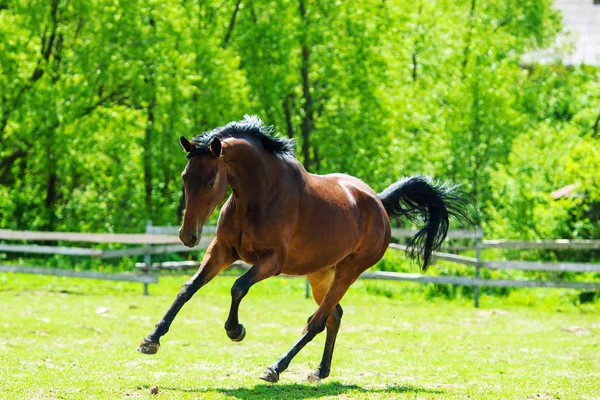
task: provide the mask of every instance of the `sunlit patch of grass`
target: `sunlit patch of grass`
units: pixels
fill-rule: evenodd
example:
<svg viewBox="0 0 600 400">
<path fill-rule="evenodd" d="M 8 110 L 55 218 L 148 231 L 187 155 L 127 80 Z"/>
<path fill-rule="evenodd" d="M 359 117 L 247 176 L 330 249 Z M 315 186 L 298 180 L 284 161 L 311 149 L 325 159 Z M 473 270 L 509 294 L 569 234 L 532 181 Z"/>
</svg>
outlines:
<svg viewBox="0 0 600 400">
<path fill-rule="evenodd" d="M 315 311 L 314 300 L 304 298 L 304 279 L 272 278 L 253 287 L 241 305 L 240 320 L 248 328 L 245 341 L 235 344 L 226 337 L 223 326 L 229 307 L 230 289 L 235 277 L 220 277 L 201 289 L 179 314 L 156 356 L 144 356 L 134 349 L 167 309 L 186 277 L 161 277 L 159 285 L 152 285 L 149 298 L 142 296 L 141 284 L 9 274 L 0 274 L 0 329 L 0 399 L 55 398 L 81 399 L 98 398 L 151 398 L 150 387 L 157 385 L 160 399 L 206 398 L 210 399 L 411 398 L 595 398 L 600 377 L 599 306 L 595 303 L 578 306 L 543 301 L 543 291 L 518 292 L 533 299 L 531 308 L 517 305 L 523 300 L 491 297 L 482 299 L 483 309 L 474 309 L 468 299 L 450 301 L 442 299 L 428 300 L 422 292 L 410 290 L 415 284 L 386 282 L 380 294 L 373 295 L 379 282 L 358 281 L 342 302 L 345 311 L 330 378 L 318 384 L 309 384 L 304 378 L 319 365 L 325 335 L 320 335 L 296 357 L 277 385 L 265 384 L 257 376 L 298 339 L 307 317 Z"/>
</svg>

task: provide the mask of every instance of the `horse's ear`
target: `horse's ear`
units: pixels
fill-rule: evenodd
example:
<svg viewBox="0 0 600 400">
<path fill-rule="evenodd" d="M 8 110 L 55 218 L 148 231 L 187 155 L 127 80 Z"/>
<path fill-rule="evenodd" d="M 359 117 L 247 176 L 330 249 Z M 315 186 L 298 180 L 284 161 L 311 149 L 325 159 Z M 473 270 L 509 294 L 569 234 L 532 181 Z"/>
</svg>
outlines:
<svg viewBox="0 0 600 400">
<path fill-rule="evenodd" d="M 218 158 L 221 156 L 222 150 L 222 144 L 220 140 L 220 139 L 215 137 L 210 144 L 210 150 L 213 157 Z"/>
<path fill-rule="evenodd" d="M 183 136 L 181 136 L 180 139 L 181 144 L 184 150 L 189 153 L 190 152 L 192 151 L 192 144 Z"/>
</svg>

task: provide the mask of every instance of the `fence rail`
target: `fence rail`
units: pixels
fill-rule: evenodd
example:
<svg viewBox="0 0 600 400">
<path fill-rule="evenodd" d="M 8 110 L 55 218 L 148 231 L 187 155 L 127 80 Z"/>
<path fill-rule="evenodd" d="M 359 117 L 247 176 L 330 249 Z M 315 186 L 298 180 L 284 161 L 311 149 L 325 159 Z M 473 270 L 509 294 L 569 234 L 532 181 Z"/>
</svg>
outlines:
<svg viewBox="0 0 600 400">
<path fill-rule="evenodd" d="M 192 249 L 181 245 L 178 236 L 178 227 L 166 226 L 153 226 L 149 221 L 145 234 L 95 234 L 91 233 L 15 231 L 0 229 L 0 241 L 44 241 L 105 244 L 110 243 L 142 246 L 124 249 L 108 250 L 79 247 L 0 243 L 0 252 L 12 252 L 38 254 L 57 254 L 73 256 L 86 256 L 105 259 L 129 256 L 144 256 L 144 262 L 136 264 L 137 273 L 121 274 L 111 274 L 89 271 L 72 271 L 43 268 L 0 265 L 0 272 L 15 272 L 132 281 L 144 283 L 144 294 L 148 293 L 148 283 L 158 283 L 157 274 L 151 275 L 150 271 L 191 269 L 198 267 L 199 263 L 195 261 L 156 263 L 151 263 L 151 256 L 157 254 L 190 252 L 206 248 L 215 232 L 215 226 L 206 226 L 203 230 L 204 235 L 199 245 Z M 535 287 L 572 288 L 584 290 L 600 290 L 600 282 L 543 281 L 535 280 L 481 279 L 480 274 L 481 269 L 502 270 L 510 269 L 532 271 L 585 272 L 600 272 L 600 264 L 560 262 L 553 263 L 547 262 L 483 260 L 481 252 L 485 249 L 493 248 L 502 249 L 551 249 L 600 250 L 600 240 L 552 240 L 530 241 L 500 240 L 483 240 L 483 232 L 479 229 L 470 231 L 462 230 L 448 231 L 450 241 L 458 239 L 467 240 L 467 244 L 451 245 L 445 248 L 451 251 L 475 250 L 476 257 L 468 257 L 447 252 L 434 253 L 434 260 L 442 260 L 474 267 L 474 277 L 452 276 L 437 276 L 388 272 L 364 272 L 360 278 L 444 284 L 465 285 L 474 286 L 475 306 L 479 306 L 479 287 Z M 398 239 L 412 237 L 417 231 L 406 229 L 392 229 L 392 236 Z M 406 245 L 391 243 L 389 247 L 395 250 L 406 250 Z M 249 268 L 246 264 L 235 264 L 240 267 Z"/>
<path fill-rule="evenodd" d="M 566 263 L 562 262 L 558 263 L 540 262 L 516 261 L 485 261 L 481 263 L 485 268 L 498 270 L 503 269 L 525 270 L 530 271 L 548 271 L 571 272 L 600 272 L 600 264 L 582 263 Z"/>
<path fill-rule="evenodd" d="M 146 284 L 158 282 L 158 276 L 146 274 L 128 274 L 120 273 L 118 274 L 104 273 L 93 271 L 75 271 L 58 269 L 23 266 L 0 265 L 0 272 L 5 272 L 22 273 L 74 277 L 121 281 L 139 282 Z"/>
<path fill-rule="evenodd" d="M 0 252 L 15 252 L 20 253 L 43 254 L 56 254 L 63 255 L 82 256 L 101 257 L 104 251 L 100 250 L 87 248 L 73 247 L 45 246 L 39 245 L 22 245 L 0 244 Z"/>
<path fill-rule="evenodd" d="M 537 287 L 560 288 L 591 289 L 596 290 L 600 289 L 600 283 L 590 282 L 547 281 L 531 280 L 482 279 L 466 277 L 452 276 L 430 276 L 419 274 L 401 273 L 376 271 L 377 272 L 364 272 L 360 278 L 373 279 L 392 280 L 425 283 L 452 284 L 457 285 L 476 286 L 503 287 Z"/>
<path fill-rule="evenodd" d="M 469 257 L 462 256 L 454 254 L 441 252 L 436 252 L 433 256 L 434 260 L 438 259 L 452 262 L 462 264 L 475 266 L 481 263 L 477 260 L 477 258 Z M 390 243 L 388 248 L 405 251 L 408 246 Z"/>
<path fill-rule="evenodd" d="M 549 240 L 527 241 L 503 240 L 484 240 L 480 243 L 482 248 L 520 249 L 557 249 L 555 250 L 566 249 L 583 250 L 585 249 L 600 250 L 600 240 L 571 240 L 562 239 L 558 240 Z"/>
<path fill-rule="evenodd" d="M 133 244 L 180 244 L 179 237 L 169 234 L 138 234 L 90 233 L 58 232 L 23 231 L 0 229 L 0 240 L 52 241 L 84 242 L 95 243 L 110 243 Z"/>
</svg>

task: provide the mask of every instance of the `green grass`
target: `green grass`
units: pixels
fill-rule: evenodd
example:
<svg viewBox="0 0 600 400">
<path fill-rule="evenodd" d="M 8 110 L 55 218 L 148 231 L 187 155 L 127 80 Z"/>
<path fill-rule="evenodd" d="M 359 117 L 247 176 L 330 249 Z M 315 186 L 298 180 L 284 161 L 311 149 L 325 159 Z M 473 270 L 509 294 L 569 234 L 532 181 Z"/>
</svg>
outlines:
<svg viewBox="0 0 600 400">
<path fill-rule="evenodd" d="M 414 293 L 417 284 L 358 281 L 342 301 L 345 312 L 329 379 L 311 385 L 304 379 L 319 363 L 325 335 L 320 335 L 298 355 L 276 385 L 266 384 L 257 376 L 298 339 L 307 317 L 316 309 L 313 302 L 304 298 L 304 280 L 275 277 L 254 287 L 241 305 L 240 320 L 247 328 L 246 340 L 235 344 L 226 337 L 223 326 L 229 308 L 229 289 L 235 278 L 221 276 L 202 289 L 180 312 L 156 356 L 141 355 L 134 350 L 170 305 L 185 277 L 161 277 L 160 284 L 151 286 L 151 296 L 143 298 L 139 284 L 0 273 L 0 399 L 176 398 L 229 399 L 394 398 L 429 399 L 476 398 L 504 399 L 549 398 L 572 399 L 600 398 L 600 305 L 578 306 L 564 299 L 577 293 L 569 291 L 521 291 L 509 298 L 483 298 L 481 309 L 474 309 L 467 298 L 455 300 L 428 299 L 421 293 Z M 159 386 L 159 396 L 150 395 L 150 386 Z M 376 295 L 379 286 L 383 295 Z"/>
</svg>

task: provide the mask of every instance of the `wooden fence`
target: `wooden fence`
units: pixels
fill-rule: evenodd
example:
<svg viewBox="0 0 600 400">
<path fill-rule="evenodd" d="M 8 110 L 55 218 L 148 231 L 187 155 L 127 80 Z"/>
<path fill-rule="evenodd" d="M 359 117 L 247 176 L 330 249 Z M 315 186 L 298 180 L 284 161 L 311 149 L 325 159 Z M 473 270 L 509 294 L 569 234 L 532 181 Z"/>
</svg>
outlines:
<svg viewBox="0 0 600 400">
<path fill-rule="evenodd" d="M 475 251 L 475 257 L 468 257 L 447 252 L 441 252 L 435 253 L 434 259 L 447 261 L 474 267 L 474 277 L 448 276 L 437 276 L 408 273 L 387 272 L 377 271 L 363 273 L 360 278 L 428 283 L 474 286 L 474 307 L 479 307 L 480 297 L 479 288 L 483 286 L 492 287 L 529 287 L 552 288 L 571 288 L 585 290 L 600 290 L 600 282 L 545 281 L 537 280 L 483 279 L 480 276 L 482 268 L 497 270 L 502 269 L 540 271 L 593 272 L 600 272 L 600 264 L 582 263 L 561 263 L 514 261 L 485 261 L 482 256 L 482 250 L 491 248 L 512 249 L 565 249 L 582 250 L 587 249 L 600 250 L 600 241 L 588 240 L 513 241 L 509 240 L 483 240 L 483 232 L 479 229 L 471 231 L 459 230 L 448 231 L 449 242 L 453 243 L 457 240 L 469 241 L 468 244 L 452 244 L 446 247 L 447 251 L 453 251 L 458 252 L 468 250 Z M 136 265 L 139 270 L 182 269 L 190 269 L 199 267 L 199 262 L 165 263 L 152 264 L 149 259 Z M 174 234 L 178 228 L 174 227 L 155 227 L 149 226 L 147 232 L 155 234 Z M 392 236 L 398 239 L 411 238 L 417 231 L 406 229 L 393 229 Z M 407 247 L 399 244 L 391 243 L 388 248 L 403 251 Z M 306 282 L 306 296 L 309 297 L 309 288 Z M 239 267 L 248 268 L 240 262 Z"/>
<path fill-rule="evenodd" d="M 87 256 L 95 258 L 108 259 L 129 256 L 143 256 L 148 263 L 152 254 L 178 253 L 196 251 L 181 244 L 177 235 L 172 233 L 166 234 L 152 233 L 150 224 L 145 234 L 105 234 L 62 232 L 41 232 L 6 230 L 0 229 L 0 252 L 12 252 L 30 254 L 52 254 L 75 256 Z M 0 265 L 0 272 L 13 272 L 112 280 L 138 282 L 143 283 L 145 296 L 149 293 L 149 284 L 158 282 L 158 275 L 141 270 L 130 273 L 105 273 L 93 271 L 77 271 L 49 268 L 43 268 L 28 266 Z M 5 241 L 19 241 L 89 243 L 97 244 L 110 243 L 140 245 L 132 248 L 113 250 L 106 250 L 83 247 L 56 245 L 49 246 L 34 244 L 10 244 Z M 211 237 L 204 237 L 199 244 L 200 248 L 205 247 L 210 243 Z M 207 233 L 214 232 L 214 227 L 207 227 Z"/>
<path fill-rule="evenodd" d="M 475 242 L 474 246 L 459 246 L 461 250 L 474 249 L 477 257 L 468 257 L 441 252 L 435 254 L 434 258 L 474 267 L 474 277 L 446 276 L 434 276 L 415 274 L 406 274 L 379 272 L 364 273 L 362 277 L 369 278 L 403 280 L 407 281 L 474 286 L 474 307 L 479 307 L 479 286 L 496 287 L 531 287 L 554 288 L 571 288 L 585 290 L 600 290 L 600 282 L 578 282 L 559 280 L 555 281 L 533 280 L 485 279 L 480 278 L 481 269 L 504 270 L 579 272 L 595 272 L 600 273 L 600 264 L 587 263 L 515 261 L 488 261 L 483 259 L 482 250 L 491 248 L 514 249 L 522 250 L 527 249 L 569 249 L 582 250 L 587 249 L 596 250 L 600 249 L 600 240 L 560 240 L 536 241 L 485 240 L 480 235 Z M 390 243 L 390 249 L 405 250 L 405 246 Z"/>
<path fill-rule="evenodd" d="M 198 262 L 184 262 L 152 263 L 152 255 L 157 254 L 188 252 L 206 248 L 214 235 L 215 227 L 207 226 L 203 231 L 203 237 L 199 245 L 193 249 L 181 245 L 177 235 L 178 227 L 164 227 L 154 226 L 148 221 L 145 234 L 93 234 L 58 232 L 40 232 L 0 230 L 0 252 L 12 252 L 36 254 L 59 254 L 75 256 L 87 256 L 106 259 L 128 256 L 144 256 L 144 262 L 136 264 L 137 273 L 111 274 L 89 271 L 70 271 L 56 269 L 0 265 L 0 272 L 12 271 L 17 272 L 82 277 L 140 282 L 144 284 L 144 293 L 148 295 L 148 284 L 158 282 L 158 275 L 151 272 L 163 269 L 172 269 L 184 270 L 198 267 Z M 474 277 L 450 276 L 440 276 L 376 271 L 363 273 L 360 278 L 474 286 L 475 307 L 479 306 L 479 287 L 533 287 L 572 288 L 584 290 L 600 290 L 600 282 L 587 282 L 528 280 L 484 279 L 480 277 L 481 269 L 503 270 L 507 269 L 537 271 L 600 272 L 600 264 L 585 263 L 509 261 L 483 260 L 482 251 L 489 248 L 512 249 L 545 249 L 600 250 L 600 241 L 588 240 L 515 241 L 505 240 L 483 240 L 482 230 L 466 231 L 455 230 L 449 232 L 448 237 L 451 245 L 446 247 L 447 251 L 435 253 L 435 259 L 471 266 L 474 270 Z M 24 244 L 8 244 L 4 241 L 53 241 L 83 243 L 115 243 L 141 245 L 133 248 L 113 250 L 105 250 L 83 247 L 51 246 Z M 393 237 L 400 239 L 412 237 L 416 231 L 404 229 L 393 229 Z M 466 250 L 476 251 L 474 258 L 448 252 L 461 252 Z M 390 249 L 405 250 L 405 245 L 392 243 Z M 454 244 L 458 239 L 469 244 Z M 236 265 L 247 268 L 243 263 Z"/>
</svg>

